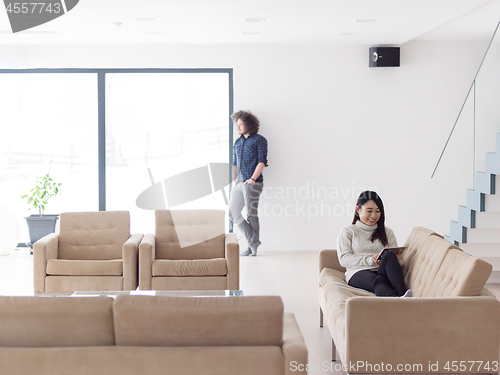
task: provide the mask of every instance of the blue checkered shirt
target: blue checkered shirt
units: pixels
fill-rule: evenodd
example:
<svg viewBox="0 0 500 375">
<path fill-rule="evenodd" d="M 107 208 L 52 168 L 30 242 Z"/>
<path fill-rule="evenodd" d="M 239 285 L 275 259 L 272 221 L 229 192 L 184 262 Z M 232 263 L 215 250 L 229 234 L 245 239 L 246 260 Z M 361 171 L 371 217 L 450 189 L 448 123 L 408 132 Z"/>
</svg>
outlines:
<svg viewBox="0 0 500 375">
<path fill-rule="evenodd" d="M 246 138 L 242 135 L 235 142 L 233 150 L 233 165 L 238 166 L 238 176 L 242 178 L 243 181 L 250 179 L 256 168 L 259 163 L 264 163 L 267 167 L 267 151 L 268 147 L 266 138 L 258 134 L 251 134 Z M 263 182 L 263 175 L 261 174 L 256 180 L 256 182 Z"/>
</svg>

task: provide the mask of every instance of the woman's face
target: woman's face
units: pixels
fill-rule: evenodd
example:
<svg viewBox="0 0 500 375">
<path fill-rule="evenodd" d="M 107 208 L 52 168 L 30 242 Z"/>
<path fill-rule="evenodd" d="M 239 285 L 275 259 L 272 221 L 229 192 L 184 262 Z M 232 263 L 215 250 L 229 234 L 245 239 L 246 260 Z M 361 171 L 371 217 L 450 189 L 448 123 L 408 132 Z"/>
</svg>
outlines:
<svg viewBox="0 0 500 375">
<path fill-rule="evenodd" d="M 380 210 L 373 200 L 368 200 L 364 205 L 360 207 L 356 206 L 356 211 L 358 212 L 360 220 L 363 224 L 371 226 L 376 224 L 379 220 L 381 215 L 381 211 Z"/>
</svg>

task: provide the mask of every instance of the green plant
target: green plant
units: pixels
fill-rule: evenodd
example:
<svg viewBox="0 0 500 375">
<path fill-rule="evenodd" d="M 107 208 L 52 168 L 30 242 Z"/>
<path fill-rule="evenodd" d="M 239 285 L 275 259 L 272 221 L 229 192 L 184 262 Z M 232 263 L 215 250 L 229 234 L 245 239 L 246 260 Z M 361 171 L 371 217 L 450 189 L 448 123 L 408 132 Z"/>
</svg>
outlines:
<svg viewBox="0 0 500 375">
<path fill-rule="evenodd" d="M 61 188 L 61 183 L 55 183 L 50 176 L 51 160 L 48 173 L 36 179 L 35 186 L 28 194 L 22 196 L 21 198 L 26 199 L 29 206 L 32 206 L 39 211 L 39 216 L 43 216 L 45 208 L 48 203 L 49 199 L 61 193 L 60 186 Z"/>
</svg>

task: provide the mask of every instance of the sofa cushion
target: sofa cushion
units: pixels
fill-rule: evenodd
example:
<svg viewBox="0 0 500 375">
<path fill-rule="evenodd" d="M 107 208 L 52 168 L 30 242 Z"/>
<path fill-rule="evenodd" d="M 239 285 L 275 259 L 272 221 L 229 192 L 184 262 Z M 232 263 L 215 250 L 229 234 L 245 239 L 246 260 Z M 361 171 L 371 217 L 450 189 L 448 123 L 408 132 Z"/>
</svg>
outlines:
<svg viewBox="0 0 500 375">
<path fill-rule="evenodd" d="M 228 289 L 228 280 L 227 276 L 192 276 L 188 277 L 182 276 L 162 276 L 158 277 L 152 277 L 151 284 L 151 289 L 154 290 L 224 290 Z"/>
<path fill-rule="evenodd" d="M 345 280 L 345 275 L 343 272 L 329 268 L 325 268 L 320 272 L 319 282 L 320 286 L 328 305 L 328 313 L 341 334 L 345 336 L 346 323 L 345 320 L 345 305 L 347 300 L 352 297 L 361 296 L 371 296 L 375 297 L 375 294 L 365 290 L 349 286 Z"/>
<path fill-rule="evenodd" d="M 113 322 L 113 299 L 104 297 L 86 298 L 52 297 L 0 297 L 0 347 L 57 347 L 80 346 L 97 346 L 114 345 Z"/>
<path fill-rule="evenodd" d="M 223 346 L 230 345 L 249 346 L 276 345 L 281 346 L 283 341 L 283 303 L 279 296 L 237 297 L 170 297 L 134 296 L 118 295 L 114 302 L 114 321 L 116 345 L 137 346 Z"/>
<path fill-rule="evenodd" d="M 102 211 L 99 212 L 62 213 L 60 217 L 59 247 L 58 256 L 59 259 L 97 259 L 101 260 L 106 259 L 122 259 L 122 246 L 130 238 L 130 214 L 126 211 Z"/>
<path fill-rule="evenodd" d="M 156 228 L 155 232 L 156 244 L 156 259 L 200 259 L 221 258 L 225 258 L 225 223 L 224 218 L 225 212 L 222 210 L 160 210 L 155 212 L 155 218 Z"/>
<path fill-rule="evenodd" d="M 121 259 L 117 260 L 77 260 L 55 259 L 47 259 L 47 269 L 46 273 L 49 275 L 85 276 L 89 276 L 93 275 L 100 276 L 116 276 L 123 275 L 123 262 Z"/>
<path fill-rule="evenodd" d="M 450 249 L 447 254 L 427 294 L 429 296 L 475 296 L 480 295 L 482 289 L 489 277 L 492 271 L 492 265 L 480 259 L 476 258 L 456 249 Z"/>
<path fill-rule="evenodd" d="M 430 236 L 442 237 L 438 234 L 426 228 L 422 227 L 414 227 L 411 232 L 406 241 L 404 245 L 406 247 L 405 251 L 401 254 L 401 263 L 405 277 L 405 282 L 407 287 L 411 287 L 411 282 L 410 280 L 417 261 L 417 254 L 419 250 Z"/>
<path fill-rule="evenodd" d="M 206 259 L 184 260 L 159 260 L 153 261 L 152 268 L 152 276 L 220 276 L 227 275 L 227 269 L 226 260 L 222 258 L 218 258 L 214 259 Z"/>
<path fill-rule="evenodd" d="M 434 280 L 450 248 L 458 249 L 458 248 L 442 238 L 435 236 L 429 236 L 419 248 L 416 257 L 416 261 L 413 270 L 408 279 L 407 287 L 411 288 L 415 297 L 425 297 L 429 296 L 430 291 L 433 287 Z"/>
<path fill-rule="evenodd" d="M 123 276 L 70 276 L 58 275 L 54 276 L 48 275 L 45 278 L 45 293 L 72 293 L 75 291 L 119 291 L 123 290 L 124 279 Z"/>
<path fill-rule="evenodd" d="M 236 346 L 218 347 L 155 347 L 95 346 L 97 347 L 73 348 L 1 348 L 0 355 L 1 373 L 7 375 L 136 375 L 140 374 L 151 375 L 163 375 L 168 374 L 181 375 L 206 374 L 229 375 L 284 375 L 283 369 L 291 364 L 285 365 L 282 349 L 276 346 L 252 346 L 240 347 Z"/>
</svg>

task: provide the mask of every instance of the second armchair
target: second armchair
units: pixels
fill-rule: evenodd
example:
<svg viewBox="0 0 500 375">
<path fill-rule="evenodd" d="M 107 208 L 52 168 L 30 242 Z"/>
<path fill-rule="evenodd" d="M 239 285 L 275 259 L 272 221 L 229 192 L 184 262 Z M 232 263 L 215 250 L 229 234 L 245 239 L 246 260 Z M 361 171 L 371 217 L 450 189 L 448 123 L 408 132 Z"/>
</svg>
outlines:
<svg viewBox="0 0 500 375">
<path fill-rule="evenodd" d="M 141 242 L 139 250 L 139 290 L 239 290 L 239 247 L 236 235 L 232 233 L 225 234 L 225 212 L 221 210 L 161 210 L 155 212 L 155 234 L 146 234 Z"/>
</svg>

